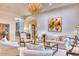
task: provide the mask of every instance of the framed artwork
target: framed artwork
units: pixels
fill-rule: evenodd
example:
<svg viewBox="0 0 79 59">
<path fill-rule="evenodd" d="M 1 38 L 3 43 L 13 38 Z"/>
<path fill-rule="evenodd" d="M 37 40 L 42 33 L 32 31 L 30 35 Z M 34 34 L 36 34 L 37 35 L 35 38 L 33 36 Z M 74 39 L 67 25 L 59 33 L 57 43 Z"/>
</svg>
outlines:
<svg viewBox="0 0 79 59">
<path fill-rule="evenodd" d="M 62 30 L 62 18 L 58 17 L 60 18 L 53 18 L 49 19 L 48 24 L 48 30 L 50 31 L 57 32 L 61 32 Z"/>
<path fill-rule="evenodd" d="M 6 24 L 0 23 L 0 33 L 1 33 L 5 34 L 7 39 L 9 40 L 9 24 Z"/>
</svg>

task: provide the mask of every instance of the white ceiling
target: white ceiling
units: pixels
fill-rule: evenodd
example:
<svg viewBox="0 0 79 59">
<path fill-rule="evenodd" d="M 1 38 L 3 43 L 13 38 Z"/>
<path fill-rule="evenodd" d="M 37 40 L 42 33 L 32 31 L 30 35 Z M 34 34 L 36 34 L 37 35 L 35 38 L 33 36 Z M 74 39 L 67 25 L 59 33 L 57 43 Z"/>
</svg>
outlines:
<svg viewBox="0 0 79 59">
<path fill-rule="evenodd" d="M 6 12 L 7 14 L 6 16 L 8 16 L 8 15 L 12 17 L 13 16 L 14 18 L 15 16 L 26 16 L 32 14 L 28 10 L 27 6 L 28 4 L 27 3 L 6 3 L 5 5 L 3 2 L 2 4 L 0 3 L 0 16 L 1 16 L 1 14 L 3 14 L 5 16 L 5 13 L 2 13 L 2 12 Z M 52 3 L 52 5 L 49 5 L 49 3 L 42 3 L 43 4 L 43 9 L 42 12 L 49 11 L 50 9 L 58 8 L 58 7 L 61 7 L 66 5 L 69 5 L 69 4 L 65 4 L 65 3 Z M 11 16 L 12 13 L 12 16 Z M 16 15 L 14 16 L 14 15 Z M 9 14 L 10 14 L 10 15 Z"/>
</svg>

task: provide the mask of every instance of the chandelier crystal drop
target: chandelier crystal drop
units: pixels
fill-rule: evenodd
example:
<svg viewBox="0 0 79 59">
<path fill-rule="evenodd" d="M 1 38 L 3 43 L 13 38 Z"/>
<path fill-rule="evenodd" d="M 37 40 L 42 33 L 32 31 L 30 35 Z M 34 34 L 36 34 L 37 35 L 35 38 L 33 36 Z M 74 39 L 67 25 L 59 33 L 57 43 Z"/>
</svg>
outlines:
<svg viewBox="0 0 79 59">
<path fill-rule="evenodd" d="M 29 11 L 33 14 L 39 13 L 41 10 L 43 6 L 41 5 L 43 4 L 37 3 L 29 3 L 28 6 Z"/>
</svg>

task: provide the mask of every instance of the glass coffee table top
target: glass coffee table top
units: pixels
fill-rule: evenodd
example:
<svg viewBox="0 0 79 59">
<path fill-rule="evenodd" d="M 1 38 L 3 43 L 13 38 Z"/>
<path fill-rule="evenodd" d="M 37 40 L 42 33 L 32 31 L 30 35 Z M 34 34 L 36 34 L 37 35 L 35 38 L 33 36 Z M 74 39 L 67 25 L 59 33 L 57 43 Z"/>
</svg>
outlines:
<svg viewBox="0 0 79 59">
<path fill-rule="evenodd" d="M 53 54 L 54 55 L 58 50 L 58 43 L 52 42 L 47 42 L 46 46 L 45 44 L 45 49 L 50 49 L 54 51 Z"/>
</svg>

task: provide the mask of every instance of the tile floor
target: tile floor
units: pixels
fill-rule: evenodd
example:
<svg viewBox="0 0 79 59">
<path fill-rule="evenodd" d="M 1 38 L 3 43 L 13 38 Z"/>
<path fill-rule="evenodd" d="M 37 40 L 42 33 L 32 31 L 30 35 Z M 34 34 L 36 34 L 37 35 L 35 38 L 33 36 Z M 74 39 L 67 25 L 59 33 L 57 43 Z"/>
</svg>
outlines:
<svg viewBox="0 0 79 59">
<path fill-rule="evenodd" d="M 58 53 L 57 51 L 56 54 L 53 56 L 66 56 L 66 50 L 62 49 L 58 49 Z"/>
</svg>

